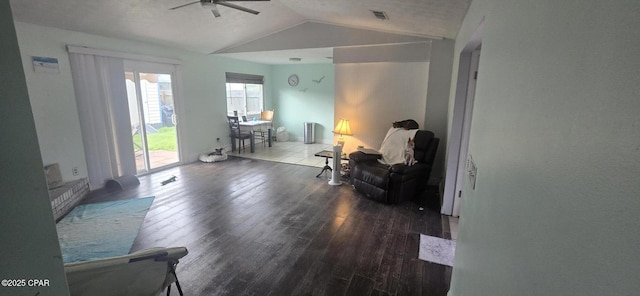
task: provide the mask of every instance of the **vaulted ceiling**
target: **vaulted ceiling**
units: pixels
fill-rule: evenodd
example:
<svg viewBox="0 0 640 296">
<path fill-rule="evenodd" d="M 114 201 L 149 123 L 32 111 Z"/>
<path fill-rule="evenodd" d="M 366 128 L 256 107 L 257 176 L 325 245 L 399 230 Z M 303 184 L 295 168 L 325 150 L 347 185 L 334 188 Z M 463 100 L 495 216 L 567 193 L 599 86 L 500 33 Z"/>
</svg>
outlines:
<svg viewBox="0 0 640 296">
<path fill-rule="evenodd" d="M 215 18 L 210 10 L 197 3 L 175 10 L 168 9 L 191 1 L 187 0 L 125 0 L 115 1 L 93 0 L 11 0 L 14 20 L 23 22 L 110 37 L 154 43 L 202 53 L 247 52 L 263 51 L 254 45 L 251 50 L 238 50 L 247 44 L 309 23 L 326 25 L 330 28 L 343 27 L 347 30 L 358 29 L 413 38 L 454 38 L 468 7 L 470 0 L 277 0 L 253 2 L 232 2 L 236 4 L 261 12 L 256 15 L 218 5 L 221 17 Z M 306 50 L 297 54 L 320 57 L 326 55 L 326 51 L 306 46 Z M 271 48 L 273 58 L 280 54 L 293 55 L 293 48 L 285 48 L 279 53 Z M 373 16 L 372 11 L 382 11 L 388 16 L 388 20 L 379 20 Z M 249 59 L 250 54 L 244 53 L 245 58 Z M 263 53 L 262 58 L 270 56 Z M 236 56 L 242 58 L 242 53 Z"/>
</svg>

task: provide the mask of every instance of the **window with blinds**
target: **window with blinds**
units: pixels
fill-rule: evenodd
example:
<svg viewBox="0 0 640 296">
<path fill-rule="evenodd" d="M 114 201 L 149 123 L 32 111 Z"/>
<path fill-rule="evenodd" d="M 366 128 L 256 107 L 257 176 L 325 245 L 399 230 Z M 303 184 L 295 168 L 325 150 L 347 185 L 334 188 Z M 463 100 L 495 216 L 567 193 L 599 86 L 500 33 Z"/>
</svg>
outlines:
<svg viewBox="0 0 640 296">
<path fill-rule="evenodd" d="M 264 77 L 259 75 L 243 74 L 226 72 L 226 79 L 227 105 L 227 115 L 248 116 L 246 118 L 259 117 L 264 105 L 263 85 L 264 81 Z"/>
</svg>

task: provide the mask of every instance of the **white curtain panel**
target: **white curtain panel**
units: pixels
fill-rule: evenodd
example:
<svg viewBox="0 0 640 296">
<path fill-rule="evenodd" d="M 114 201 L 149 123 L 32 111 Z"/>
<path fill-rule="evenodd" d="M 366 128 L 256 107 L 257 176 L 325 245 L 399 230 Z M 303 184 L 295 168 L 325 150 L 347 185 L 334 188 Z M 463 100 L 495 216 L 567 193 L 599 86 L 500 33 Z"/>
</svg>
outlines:
<svg viewBox="0 0 640 296">
<path fill-rule="evenodd" d="M 91 190 L 103 187 L 106 181 L 113 178 L 126 175 L 134 175 L 136 171 L 132 137 L 124 72 L 123 60 L 118 58 L 76 53 L 70 53 L 70 61 L 82 134 L 88 170 L 88 176 Z"/>
</svg>

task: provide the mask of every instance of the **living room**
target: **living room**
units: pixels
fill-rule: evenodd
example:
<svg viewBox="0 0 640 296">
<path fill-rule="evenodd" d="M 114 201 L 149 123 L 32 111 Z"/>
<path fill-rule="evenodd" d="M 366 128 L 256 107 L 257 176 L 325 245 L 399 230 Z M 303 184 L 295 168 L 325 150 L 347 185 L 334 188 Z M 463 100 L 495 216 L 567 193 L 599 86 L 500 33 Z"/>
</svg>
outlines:
<svg viewBox="0 0 640 296">
<path fill-rule="evenodd" d="M 379 62 L 369 61 L 355 63 L 344 58 L 340 64 L 330 60 L 324 64 L 274 65 L 248 62 L 235 59 L 197 53 L 158 45 L 111 38 L 25 23 L 15 22 L 39 142 L 44 164 L 59 163 L 64 181 L 87 177 L 87 161 L 84 155 L 83 142 L 67 46 L 71 45 L 121 53 L 124 47 L 127 54 L 176 59 L 180 60 L 177 111 L 182 162 L 186 164 L 197 160 L 199 155 L 217 146 L 215 138 L 221 138 L 225 146 L 229 147 L 228 129 L 225 119 L 227 112 L 224 84 L 226 71 L 265 76 L 265 108 L 277 110 L 274 126 L 286 126 L 293 141 L 301 142 L 303 121 L 317 122 L 317 141 L 333 144 L 334 137 L 330 130 L 341 116 L 350 119 L 354 133 L 347 141 L 347 149 L 354 150 L 356 145 L 374 147 L 380 144 L 385 133 L 394 121 L 410 118 L 416 119 L 426 129 L 426 117 L 439 134 L 445 137 L 448 84 L 429 85 L 429 79 L 447 80 L 450 75 L 453 40 L 437 40 L 409 45 L 382 46 L 388 54 L 378 54 Z M 38 73 L 33 70 L 31 56 L 57 57 L 60 69 L 59 73 Z M 433 183 L 437 184 L 441 177 L 444 149 L 440 149 L 438 165 L 440 173 L 433 173 Z M 302 80 L 297 88 L 287 85 L 287 77 L 294 73 Z M 439 92 L 439 96 L 430 98 L 433 107 L 429 108 L 426 102 L 430 92 Z M 367 34 L 366 30 L 342 28 L 356 33 Z M 436 58 L 435 67 L 430 67 L 429 58 Z M 434 68 L 442 71 L 432 73 Z"/>
<path fill-rule="evenodd" d="M 640 288 L 633 276 L 638 274 L 637 231 L 638 186 L 640 136 L 638 126 L 637 54 L 638 40 L 638 3 L 627 1 L 602 2 L 594 0 L 564 3 L 531 1 L 514 1 L 507 3 L 489 0 L 474 0 L 471 4 L 456 38 L 449 82 L 452 90 L 445 101 L 448 116 L 443 129 L 448 131 L 453 111 L 453 101 L 461 86 L 457 84 L 460 54 L 483 21 L 482 52 L 469 152 L 478 166 L 477 187 L 465 187 L 457 250 L 449 295 L 512 295 L 526 293 L 540 295 L 632 295 Z M 6 216 L 12 228 L 3 233 L 2 241 L 16 241 L 18 246 L 45 242 L 51 245 L 57 241 L 52 222 L 38 217 L 47 211 L 46 183 L 33 185 L 27 180 L 42 179 L 42 164 L 54 159 L 68 166 L 85 167 L 81 149 L 68 147 L 81 146 L 76 119 L 65 120 L 73 114 L 73 90 L 68 79 L 55 78 L 18 80 L 12 78 L 8 69 L 7 80 L 28 87 L 33 111 L 21 108 L 11 109 L 23 116 L 36 118 L 36 128 L 26 120 L 9 121 L 7 126 L 24 126 L 23 132 L 32 134 L 27 139 L 6 129 L 2 135 L 16 140 L 6 144 L 3 162 L 3 188 L 9 189 L 2 202 L 9 206 Z M 202 129 L 226 134 L 224 122 L 213 123 L 211 112 L 217 104 L 210 101 L 212 89 L 207 89 L 210 79 L 224 81 L 224 71 L 249 72 L 269 76 L 271 66 L 239 62 L 196 54 L 119 40 L 119 46 L 157 56 L 172 56 L 184 62 L 184 97 L 194 97 L 194 102 L 184 105 L 188 160 L 209 149 L 216 136 L 202 136 Z M 44 243 L 38 252 L 30 252 L 34 247 L 22 250 L 2 261 L 10 266 L 27 266 L 19 273 L 65 281 L 58 261 Z M 19 47 L 38 48 L 37 39 L 52 41 L 51 31 L 16 23 Z M 71 132 L 68 146 L 56 141 L 42 139 L 56 126 Z M 108 38 L 76 34 L 83 38 L 90 38 L 93 47 L 115 50 Z M 61 60 L 66 56 L 64 45 L 72 39 L 63 41 L 47 52 Z M 9 94 L 29 103 L 26 92 L 9 89 Z M 47 98 L 63 100 L 64 108 L 45 103 Z M 3 37 L 14 34 L 3 25 Z M 30 209 L 24 214 L 13 214 L 15 209 Z M 37 273 L 33 269 L 44 265 L 51 267 Z M 32 68 L 21 63 L 27 77 Z M 57 112 L 60 116 L 41 116 L 46 112 Z M 38 118 L 56 118 L 48 122 L 37 122 Z M 45 239 L 27 238 L 26 233 Z M 40 145 L 34 145 L 36 131 Z M 47 94 L 58 90 L 55 98 Z M 34 83 L 45 87 L 32 89 Z M 224 96 L 220 88 L 214 92 Z M 38 200 L 26 199 L 35 195 Z"/>
<path fill-rule="evenodd" d="M 116 39 L 24 23 L 16 22 L 16 29 L 23 58 L 44 164 L 59 163 L 63 179 L 68 180 L 87 176 L 86 164 L 67 50 L 67 44 L 120 52 L 125 47 L 128 53 L 162 57 L 176 58 L 181 61 L 176 112 L 179 122 L 178 128 L 182 163 L 188 163 L 196 160 L 201 153 L 209 152 L 218 145 L 215 138 L 221 138 L 226 147 L 230 148 L 226 118 L 225 73 L 230 72 L 263 75 L 265 79 L 265 109 L 275 109 L 274 127 L 285 126 L 293 141 L 302 141 L 303 122 L 316 122 L 316 141 L 331 144 L 335 140 L 331 130 L 340 118 L 350 119 L 354 134 L 347 142 L 346 151 L 354 151 L 357 145 L 378 148 L 386 131 L 394 121 L 411 118 L 421 123 L 423 128 L 433 130 L 440 139 L 446 139 L 446 117 L 449 85 L 440 83 L 432 85 L 429 80 L 446 80 L 450 73 L 452 40 L 434 40 L 421 45 L 421 62 L 408 62 L 402 60 L 406 50 L 394 48 L 395 56 L 379 56 L 382 61 L 396 58 L 397 62 L 336 63 L 289 65 L 260 64 L 212 55 L 206 55 L 152 44 Z M 58 58 L 61 73 L 53 75 L 33 72 L 31 56 L 45 56 Z M 440 149 L 433 182 L 437 183 L 442 174 L 445 149 Z M 300 86 L 294 88 L 287 84 L 287 77 L 295 73 L 301 78 Z M 322 84 L 311 82 L 323 76 Z M 72 168 L 78 168 L 77 175 L 72 175 Z M 435 60 L 435 65 L 428 63 L 429 59 Z"/>
</svg>

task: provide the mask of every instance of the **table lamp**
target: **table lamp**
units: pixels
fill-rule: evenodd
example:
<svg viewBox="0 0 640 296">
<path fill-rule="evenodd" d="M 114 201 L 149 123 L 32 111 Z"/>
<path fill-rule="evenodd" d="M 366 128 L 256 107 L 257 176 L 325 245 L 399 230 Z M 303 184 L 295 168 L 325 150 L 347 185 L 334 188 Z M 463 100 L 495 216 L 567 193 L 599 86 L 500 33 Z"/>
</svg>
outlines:
<svg viewBox="0 0 640 296">
<path fill-rule="evenodd" d="M 346 135 L 352 135 L 351 128 L 350 130 L 349 120 L 341 119 L 340 120 L 333 131 L 334 134 L 339 134 L 339 136 L 337 144 L 341 146 L 344 146 L 345 141 L 343 136 Z"/>
</svg>

